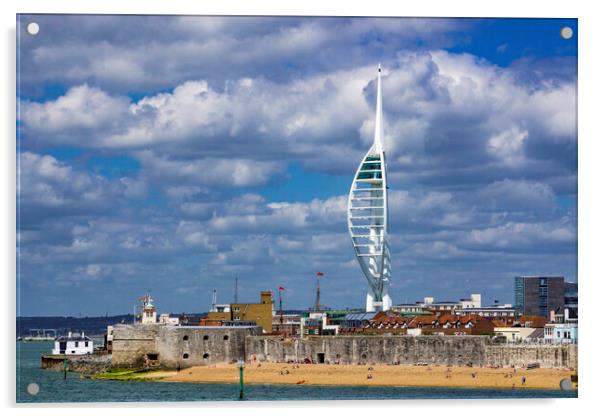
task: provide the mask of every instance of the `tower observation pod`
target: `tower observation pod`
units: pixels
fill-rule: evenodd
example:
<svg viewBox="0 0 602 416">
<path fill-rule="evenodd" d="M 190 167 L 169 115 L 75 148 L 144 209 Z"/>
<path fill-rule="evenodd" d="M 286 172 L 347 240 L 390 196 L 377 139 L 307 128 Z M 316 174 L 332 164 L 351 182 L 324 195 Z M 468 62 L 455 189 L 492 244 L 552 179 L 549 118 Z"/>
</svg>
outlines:
<svg viewBox="0 0 602 416">
<path fill-rule="evenodd" d="M 349 231 L 356 257 L 368 282 L 368 289 L 366 301 L 366 311 L 370 312 L 390 309 L 392 302 L 389 295 L 390 273 L 390 256 L 388 244 L 388 218 L 386 167 L 385 154 L 382 143 L 383 137 L 383 127 L 381 81 L 381 68 L 380 63 L 378 69 L 376 110 L 374 143 L 362 160 L 354 177 L 349 194 L 347 215 Z"/>
</svg>

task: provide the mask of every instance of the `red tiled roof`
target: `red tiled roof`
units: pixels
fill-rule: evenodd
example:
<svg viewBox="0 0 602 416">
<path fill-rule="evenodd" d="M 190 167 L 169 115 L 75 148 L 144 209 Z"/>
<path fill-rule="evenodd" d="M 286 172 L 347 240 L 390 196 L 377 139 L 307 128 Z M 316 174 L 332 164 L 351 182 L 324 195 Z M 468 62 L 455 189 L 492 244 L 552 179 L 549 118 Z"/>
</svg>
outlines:
<svg viewBox="0 0 602 416">
<path fill-rule="evenodd" d="M 453 315 L 449 314 L 444 314 L 446 315 L 442 315 L 436 320 L 442 325 L 443 325 L 449 322 L 449 323 L 453 323 L 457 321 L 457 317 Z"/>
</svg>

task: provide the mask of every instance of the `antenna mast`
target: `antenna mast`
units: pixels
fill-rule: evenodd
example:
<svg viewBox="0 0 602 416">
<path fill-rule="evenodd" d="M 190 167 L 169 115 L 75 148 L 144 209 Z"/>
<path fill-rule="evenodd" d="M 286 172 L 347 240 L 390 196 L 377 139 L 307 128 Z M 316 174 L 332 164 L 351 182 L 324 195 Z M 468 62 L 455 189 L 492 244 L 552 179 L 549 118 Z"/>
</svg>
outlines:
<svg viewBox="0 0 602 416">
<path fill-rule="evenodd" d="M 320 277 L 324 276 L 324 273 L 320 272 L 317 272 L 316 275 L 317 281 L 316 300 L 315 304 L 314 309 L 317 312 L 321 310 L 322 306 L 320 302 Z"/>
<path fill-rule="evenodd" d="M 214 312 L 218 311 L 217 310 L 217 306 L 216 308 L 217 302 L 217 289 L 214 288 L 213 290 L 212 301 L 212 307 L 211 311 Z"/>
<path fill-rule="evenodd" d="M 234 303 L 237 304 L 238 302 L 238 277 L 236 277 L 235 280 L 235 284 L 234 299 Z"/>
</svg>

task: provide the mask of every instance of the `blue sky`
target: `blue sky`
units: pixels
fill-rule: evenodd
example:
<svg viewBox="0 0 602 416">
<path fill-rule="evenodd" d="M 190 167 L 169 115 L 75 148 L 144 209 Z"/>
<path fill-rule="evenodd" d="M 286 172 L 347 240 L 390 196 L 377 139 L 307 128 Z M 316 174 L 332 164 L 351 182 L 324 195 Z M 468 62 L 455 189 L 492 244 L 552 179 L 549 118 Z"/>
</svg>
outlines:
<svg viewBox="0 0 602 416">
<path fill-rule="evenodd" d="M 355 168 L 372 142 L 376 65 L 383 64 L 383 104 L 390 191 L 390 221 L 393 301 L 398 304 L 431 296 L 443 300 L 482 292 L 485 302 L 513 302 L 513 275 L 554 274 L 577 280 L 577 136 L 576 125 L 577 21 L 573 19 L 470 19 L 20 15 L 19 24 L 18 147 L 20 172 L 18 233 L 20 248 L 18 308 L 19 315 L 91 315 L 129 312 L 138 297 L 149 289 L 161 310 L 175 313 L 207 311 L 215 287 L 221 302 L 231 301 L 235 277 L 239 278 L 239 300 L 255 301 L 260 290 L 286 287 L 285 308 L 307 308 L 314 300 L 315 271 L 324 271 L 322 302 L 332 307 L 362 307 L 367 287 L 353 253 L 346 227 L 346 198 Z M 40 34 L 31 37 L 24 29 L 31 20 L 40 23 Z M 567 25 L 574 30 L 572 39 L 562 39 L 559 31 Z"/>
</svg>

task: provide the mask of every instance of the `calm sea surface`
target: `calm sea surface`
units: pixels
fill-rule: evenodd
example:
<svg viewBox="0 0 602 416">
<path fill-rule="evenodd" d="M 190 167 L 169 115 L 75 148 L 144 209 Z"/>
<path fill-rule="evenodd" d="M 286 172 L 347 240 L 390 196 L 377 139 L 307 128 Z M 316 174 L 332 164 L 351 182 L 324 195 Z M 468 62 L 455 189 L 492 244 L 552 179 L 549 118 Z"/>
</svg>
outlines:
<svg viewBox="0 0 602 416">
<path fill-rule="evenodd" d="M 149 382 L 115 381 L 81 379 L 78 374 L 68 373 L 67 381 L 63 379 L 63 373 L 44 370 L 40 369 L 40 355 L 52 351 L 52 342 L 17 342 L 17 402 L 124 402 L 238 400 L 238 385 L 216 384 L 162 383 Z M 310 400 L 405 399 L 435 399 L 534 398 L 577 398 L 577 391 L 566 392 L 559 390 L 512 390 L 439 388 L 391 387 L 342 387 L 263 385 L 245 385 L 245 400 Z M 27 394 L 27 385 L 36 382 L 39 386 L 39 393 L 35 395 Z"/>
</svg>

